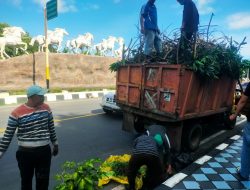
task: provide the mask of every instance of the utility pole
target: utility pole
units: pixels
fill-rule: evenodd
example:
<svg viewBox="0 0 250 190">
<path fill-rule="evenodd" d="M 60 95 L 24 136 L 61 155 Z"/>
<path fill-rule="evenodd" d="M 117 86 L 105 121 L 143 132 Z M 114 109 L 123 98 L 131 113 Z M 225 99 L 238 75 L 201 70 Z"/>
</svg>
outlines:
<svg viewBox="0 0 250 190">
<path fill-rule="evenodd" d="M 44 0 L 44 25 L 45 41 L 45 48 L 46 50 L 45 55 L 46 71 L 46 84 L 48 91 L 50 87 L 49 85 L 50 77 L 49 63 L 49 59 L 48 52 L 49 54 L 48 43 L 48 36 L 47 32 L 48 28 L 47 11 L 46 4 L 46 0 Z"/>
</svg>

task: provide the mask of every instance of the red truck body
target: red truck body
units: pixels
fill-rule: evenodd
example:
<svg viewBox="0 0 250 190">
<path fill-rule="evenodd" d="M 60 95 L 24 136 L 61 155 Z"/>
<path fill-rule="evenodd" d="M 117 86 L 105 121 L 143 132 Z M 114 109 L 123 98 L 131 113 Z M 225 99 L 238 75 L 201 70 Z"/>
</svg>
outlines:
<svg viewBox="0 0 250 190">
<path fill-rule="evenodd" d="M 220 79 L 207 81 L 203 80 L 193 71 L 184 65 L 154 64 L 129 64 L 120 67 L 117 72 L 116 90 L 117 102 L 118 104 L 124 112 L 124 119 L 123 128 L 126 130 L 131 130 L 131 114 L 134 116 L 139 116 L 142 120 L 147 119 L 151 119 L 155 121 L 170 123 L 179 123 L 185 121 L 190 121 L 198 118 L 202 118 L 220 113 L 231 111 L 233 103 L 233 98 L 237 81 L 223 75 Z"/>
</svg>

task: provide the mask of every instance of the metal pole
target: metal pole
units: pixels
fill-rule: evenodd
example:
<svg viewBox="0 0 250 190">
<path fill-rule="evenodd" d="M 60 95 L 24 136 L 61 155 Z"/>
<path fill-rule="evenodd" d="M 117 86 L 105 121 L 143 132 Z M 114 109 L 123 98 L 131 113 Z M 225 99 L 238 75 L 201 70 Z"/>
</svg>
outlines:
<svg viewBox="0 0 250 190">
<path fill-rule="evenodd" d="M 35 53 L 33 51 L 33 85 L 37 84 L 36 83 L 35 74 Z"/>
<path fill-rule="evenodd" d="M 47 25 L 47 15 L 46 4 L 46 0 L 44 0 L 44 22 L 45 38 L 45 45 L 46 51 L 45 55 L 46 69 L 46 82 L 47 88 L 49 91 L 49 86 L 50 74 L 49 65 L 49 61 L 48 52 L 49 54 L 48 48 L 47 31 L 48 26 Z"/>
</svg>

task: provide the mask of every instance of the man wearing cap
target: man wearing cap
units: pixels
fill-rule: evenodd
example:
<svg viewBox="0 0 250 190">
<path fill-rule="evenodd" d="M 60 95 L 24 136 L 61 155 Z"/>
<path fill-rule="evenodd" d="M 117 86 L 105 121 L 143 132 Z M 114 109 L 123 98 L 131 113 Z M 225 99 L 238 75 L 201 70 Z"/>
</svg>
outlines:
<svg viewBox="0 0 250 190">
<path fill-rule="evenodd" d="M 58 153 L 58 144 L 54 126 L 53 116 L 49 106 L 44 103 L 44 96 L 47 91 L 39 86 L 34 85 L 27 88 L 27 94 L 28 100 L 25 104 L 21 105 L 12 111 L 9 117 L 8 121 L 8 125 L 1 141 L 0 142 L 0 159 L 7 149 L 11 141 L 16 130 L 17 130 L 18 149 L 16 153 L 16 157 L 21 177 L 21 190 L 32 190 L 32 179 L 35 171 L 36 183 L 36 190 L 48 190 L 50 169 L 51 161 L 51 151 L 50 142 L 52 142 L 52 153 L 55 157 Z"/>
<path fill-rule="evenodd" d="M 160 160 L 159 146 L 161 146 L 163 142 L 161 135 L 149 136 L 146 134 L 144 134 L 135 139 L 135 140 L 131 158 L 129 162 L 128 173 L 128 179 L 129 185 L 125 188 L 128 190 L 135 190 L 135 180 L 137 173 L 141 166 L 146 165 L 147 167 L 146 177 L 143 180 L 143 185 L 142 189 L 153 189 L 161 183 L 162 183 L 165 177 L 164 168 L 161 159 Z"/>
</svg>

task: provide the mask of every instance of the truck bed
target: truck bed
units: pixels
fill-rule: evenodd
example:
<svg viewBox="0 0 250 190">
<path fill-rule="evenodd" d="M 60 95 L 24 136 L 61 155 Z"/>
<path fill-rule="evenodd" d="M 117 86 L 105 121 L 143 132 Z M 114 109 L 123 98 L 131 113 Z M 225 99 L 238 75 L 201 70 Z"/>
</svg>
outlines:
<svg viewBox="0 0 250 190">
<path fill-rule="evenodd" d="M 179 121 L 187 119 L 206 116 L 230 110 L 233 104 L 233 98 L 236 85 L 236 81 L 226 76 L 222 76 L 220 79 L 207 81 L 201 80 L 197 74 L 183 65 L 155 64 L 129 64 L 120 67 L 117 72 L 116 90 L 117 96 L 117 104 L 124 110 L 144 116 L 162 121 Z"/>
</svg>

